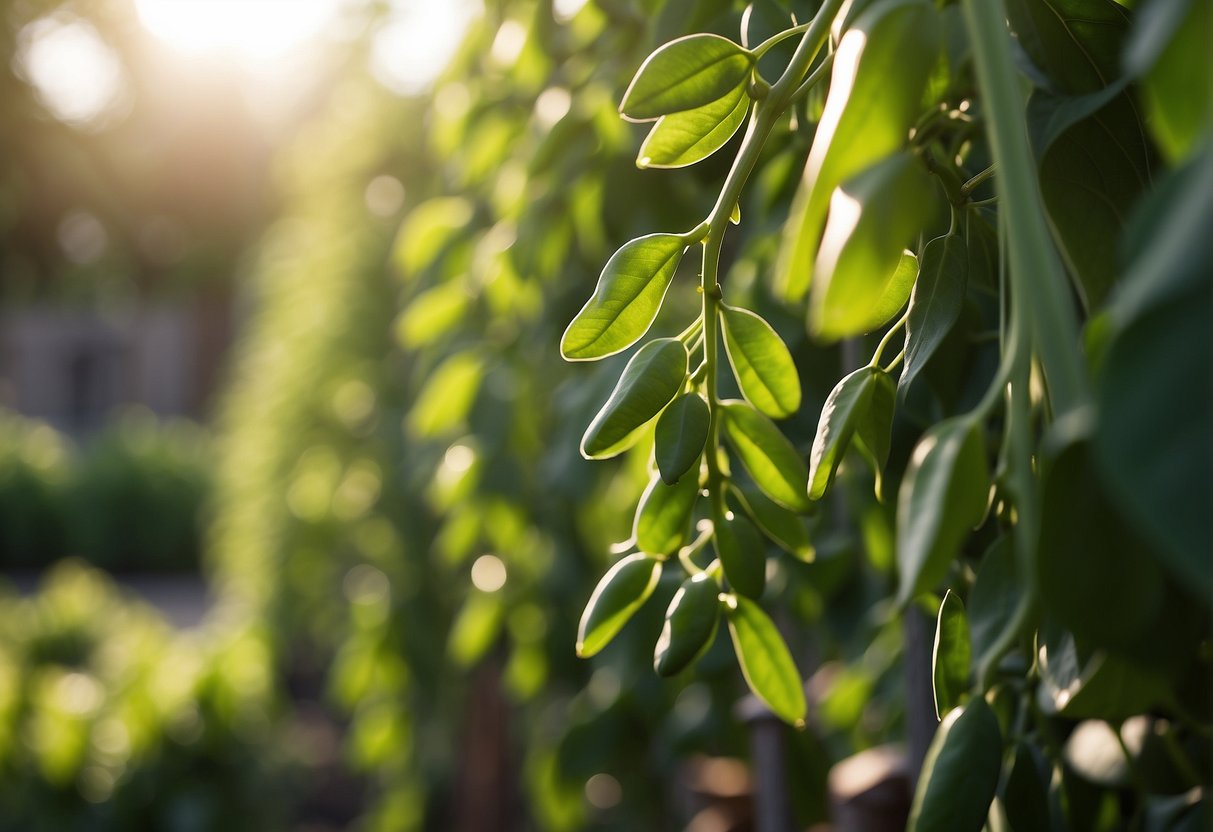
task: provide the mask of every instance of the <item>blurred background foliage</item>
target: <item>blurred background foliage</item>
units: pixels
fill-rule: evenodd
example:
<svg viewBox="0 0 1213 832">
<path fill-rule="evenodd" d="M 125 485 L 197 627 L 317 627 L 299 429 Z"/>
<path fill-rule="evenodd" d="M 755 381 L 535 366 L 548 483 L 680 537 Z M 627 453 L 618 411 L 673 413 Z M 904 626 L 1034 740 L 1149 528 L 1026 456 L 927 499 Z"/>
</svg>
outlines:
<svg viewBox="0 0 1213 832">
<path fill-rule="evenodd" d="M 562 363 L 555 345 L 615 245 L 645 232 L 691 229 L 711 202 L 728 160 L 716 157 L 689 171 L 637 171 L 633 160 L 642 135 L 617 117 L 617 98 L 654 46 L 694 30 L 737 36 L 743 1 L 491 0 L 471 8 L 448 66 L 427 86 L 394 83 L 375 62 L 394 26 L 427 31 L 424 5 L 341 2 L 319 46 L 278 61 L 297 76 L 292 86 L 193 57 L 168 63 L 125 3 L 16 0 L 0 17 L 0 291 L 6 311 L 53 303 L 107 315 L 169 300 L 213 310 L 211 352 L 236 332 L 217 388 L 184 414 L 209 427 L 129 409 L 87 435 L 7 413 L 0 417 L 0 565 L 19 578 L 71 555 L 113 572 L 200 571 L 215 604 L 202 623 L 182 629 L 80 561 L 54 566 L 32 591 L 0 595 L 0 829 L 591 829 L 744 828 L 749 818 L 748 730 L 735 709 L 745 690 L 727 645 L 719 642 L 691 672 L 667 682 L 650 672 L 650 650 L 677 582 L 668 582 L 614 646 L 586 663 L 572 655 L 577 615 L 612 556 L 606 544 L 629 538 L 634 500 L 649 478 L 643 456 L 590 466 L 577 454 L 577 439 L 623 366 L 617 358 L 592 368 Z M 887 599 L 894 580 L 891 508 L 872 501 L 869 475 L 853 466 L 814 523 L 816 561 L 778 560 L 767 584 L 815 702 L 811 729 L 788 736 L 788 767 L 800 827 L 824 820 L 830 764 L 905 735 L 902 628 Z M 778 129 L 740 206 L 745 223 L 727 242 L 729 295 L 771 320 L 798 358 L 806 404 L 784 427 L 799 449 L 810 445 L 823 398 L 860 353 L 809 344 L 800 320 L 767 295 L 778 235 L 822 101 L 810 95 L 796 122 Z M 91 115 L 57 112 L 32 70 L 31 37 L 49 25 L 87 25 L 118 61 L 119 93 Z M 979 388 L 996 355 L 977 347 L 936 365 L 893 440 L 903 461 L 919 429 Z M 813 3 L 756 3 L 753 40 L 809 17 Z M 657 328 L 677 332 L 698 301 L 689 291 L 670 299 Z M 960 338 L 988 327 L 990 290 L 977 288 Z M 269 2 L 274 21 L 287 20 L 290 4 Z"/>
</svg>

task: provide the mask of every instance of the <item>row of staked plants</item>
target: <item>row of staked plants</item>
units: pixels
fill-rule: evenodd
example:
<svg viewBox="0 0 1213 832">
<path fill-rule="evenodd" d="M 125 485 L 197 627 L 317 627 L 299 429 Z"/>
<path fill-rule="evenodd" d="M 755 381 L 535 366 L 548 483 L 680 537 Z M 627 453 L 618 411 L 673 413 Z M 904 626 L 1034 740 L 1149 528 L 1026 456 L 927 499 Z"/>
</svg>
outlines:
<svg viewBox="0 0 1213 832">
<path fill-rule="evenodd" d="M 602 650 L 671 571 L 682 584 L 667 606 L 652 657 L 658 674 L 678 674 L 711 646 L 722 620 L 747 683 L 775 714 L 799 726 L 807 715 L 802 674 L 764 606 L 768 558 L 775 548 L 802 559 L 814 552 L 805 523 L 836 488 L 840 469 L 868 466 L 875 502 L 886 506 L 897 578 L 887 587 L 886 615 L 925 604 L 937 618 L 931 673 L 939 727 L 923 766 L 909 823 L 911 829 L 977 830 L 996 817 L 1012 828 L 1199 828 L 1208 823 L 1212 570 L 1207 472 L 1213 458 L 1208 335 L 1213 294 L 1203 239 L 1213 218 L 1207 3 L 1094 0 L 826 1 L 805 21 L 757 38 L 748 9 L 737 41 L 708 32 L 671 39 L 646 58 L 623 95 L 619 115 L 648 128 L 635 163 L 642 168 L 683 168 L 725 152 L 732 163 L 700 224 L 633 238 L 608 259 L 593 294 L 569 324 L 559 346 L 567 361 L 595 361 L 636 348 L 579 444 L 586 459 L 608 459 L 635 447 L 651 472 L 619 559 L 600 581 L 581 618 L 576 649 L 584 657 Z M 874 349 L 828 393 L 807 456 L 777 425 L 803 406 L 796 358 L 772 326 L 737 297 L 720 265 L 731 225 L 750 221 L 740 199 L 767 159 L 766 144 L 789 121 L 813 133 L 803 173 L 762 280 L 783 304 L 803 310 L 808 335 L 820 343 L 878 335 Z M 660 316 L 668 294 L 697 298 L 691 314 Z M 692 253 L 698 280 L 679 280 L 679 264 Z M 721 393 L 726 373 L 739 397 Z"/>
</svg>

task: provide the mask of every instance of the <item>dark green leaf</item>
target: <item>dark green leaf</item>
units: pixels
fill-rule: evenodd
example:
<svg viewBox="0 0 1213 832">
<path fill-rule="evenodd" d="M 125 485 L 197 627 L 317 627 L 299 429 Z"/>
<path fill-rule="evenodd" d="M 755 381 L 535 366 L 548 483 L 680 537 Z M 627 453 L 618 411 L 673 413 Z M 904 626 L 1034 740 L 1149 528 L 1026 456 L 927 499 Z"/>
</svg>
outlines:
<svg viewBox="0 0 1213 832">
<path fill-rule="evenodd" d="M 740 85 L 720 98 L 695 109 L 663 115 L 655 124 L 641 146 L 636 163 L 639 168 L 679 168 L 691 165 L 713 154 L 729 141 L 744 121 L 751 102 L 744 85 Z"/>
<path fill-rule="evenodd" d="M 1043 629 L 1040 635 L 1039 666 L 1040 684 L 1037 689 L 1037 701 L 1045 714 L 1060 714 L 1073 719 L 1098 718 L 1116 722 L 1135 714 L 1150 710 L 1168 701 L 1171 695 L 1168 682 L 1147 669 L 1102 651 L 1080 650 L 1070 633 L 1051 626 Z"/>
<path fill-rule="evenodd" d="M 660 561 L 642 554 L 632 554 L 618 561 L 601 579 L 588 602 L 580 620 L 576 649 L 577 655 L 583 658 L 590 657 L 605 647 L 650 595 L 658 583 L 663 568 Z"/>
<path fill-rule="evenodd" d="M 732 480 L 732 492 L 746 513 L 766 536 L 791 555 L 805 562 L 811 562 L 815 557 L 815 551 L 801 516 L 773 502 L 753 483 Z"/>
<path fill-rule="evenodd" d="M 983 556 L 969 601 L 969 620 L 971 628 L 972 650 L 979 668 L 993 658 L 986 655 L 1010 625 L 1024 590 L 1022 580 L 1017 573 L 1013 543 L 1009 535 L 1001 538 L 992 545 Z"/>
<path fill-rule="evenodd" d="M 900 583 L 898 599 L 904 604 L 918 594 L 933 587 L 944 577 L 961 544 L 972 528 L 985 515 L 990 481 L 980 425 L 960 417 L 939 423 L 926 434 L 915 449 L 899 494 L 897 514 L 897 547 Z"/>
<path fill-rule="evenodd" d="M 807 494 L 807 468 L 802 458 L 789 441 L 769 419 L 745 402 L 733 400 L 721 403 L 719 411 L 722 416 L 726 439 L 758 487 L 775 502 L 793 511 L 808 512 L 812 507 Z"/>
<path fill-rule="evenodd" d="M 979 832 L 984 827 L 990 805 L 995 795 L 1001 770 L 1002 740 L 997 719 L 982 697 L 977 697 L 948 714 L 938 728 L 924 762 L 906 832 Z"/>
<path fill-rule="evenodd" d="M 1052 826 L 1045 783 L 1041 776 L 1032 748 L 1024 741 L 1017 745 L 1010 772 L 1006 780 L 1003 803 L 1013 832 L 1032 832 L 1036 830 L 1047 832 Z"/>
<path fill-rule="evenodd" d="M 693 476 L 698 481 L 698 462 L 708 435 L 710 415 L 706 401 L 697 393 L 686 393 L 674 400 L 662 413 L 658 420 L 655 431 L 655 459 L 662 478 L 667 484 L 673 484 L 694 467 Z"/>
<path fill-rule="evenodd" d="M 854 436 L 855 447 L 868 461 L 873 470 L 875 478 L 875 494 L 879 500 L 883 500 L 883 471 L 889 456 L 896 398 L 896 386 L 889 374 L 876 368 L 873 373 L 873 389 L 866 407 L 859 417 Z"/>
<path fill-rule="evenodd" d="M 678 235 L 652 234 L 629 241 L 608 260 L 593 294 L 565 331 L 561 341 L 561 354 L 569 361 L 595 360 L 618 353 L 632 345 L 646 333 L 657 316 L 673 276 L 686 247 L 686 242 Z"/>
<path fill-rule="evenodd" d="M 637 547 L 644 552 L 656 555 L 666 555 L 674 553 L 686 543 L 695 503 L 699 493 L 698 478 L 687 476 L 672 485 L 665 484 L 657 475 L 650 482 L 641 498 L 636 512 L 633 532 Z"/>
<path fill-rule="evenodd" d="M 809 331 L 827 341 L 869 332 L 892 318 L 906 304 L 918 272 L 913 255 L 905 253 L 905 246 L 913 242 L 922 227 L 922 205 L 930 201 L 935 185 L 911 153 L 896 153 L 849 179 L 836 190 L 831 198 L 829 218 L 816 260 L 809 312 Z"/>
<path fill-rule="evenodd" d="M 1209 31 L 1213 31 L 1213 5 L 1206 0 L 1187 2 L 1187 12 L 1174 31 L 1174 36 L 1160 53 L 1141 84 L 1146 114 L 1145 123 L 1167 159 L 1174 163 L 1186 158 L 1197 149 L 1213 118 L 1213 75 L 1208 70 Z M 1150 19 L 1184 7 L 1182 2 L 1156 2 L 1145 5 L 1137 14 L 1138 24 L 1134 31 L 1134 47 L 1140 42 L 1136 35 Z M 1143 60 L 1139 65 L 1148 66 Z"/>
<path fill-rule="evenodd" d="M 919 274 L 911 296 L 906 331 L 904 364 L 898 386 L 905 388 L 910 384 L 943 341 L 959 317 L 964 304 L 968 269 L 969 253 L 963 239 L 958 235 L 947 235 L 930 241 L 924 249 Z"/>
<path fill-rule="evenodd" d="M 876 385 L 876 375 L 882 371 L 869 367 L 862 367 L 843 378 L 830 393 L 824 404 L 809 459 L 809 483 L 808 496 L 812 499 L 820 499 L 829 487 L 847 446 L 870 402 Z"/>
<path fill-rule="evenodd" d="M 1066 94 L 1080 94 L 1094 91 L 1110 84 L 1119 74 L 1121 52 L 1130 17 L 1128 10 L 1111 0 L 1007 0 L 1006 6 L 1008 22 L 1018 41 L 1035 65 L 1046 72 L 1059 91 Z"/>
<path fill-rule="evenodd" d="M 674 676 L 694 662 L 710 646 L 717 629 L 719 618 L 719 587 L 714 577 L 706 571 L 685 581 L 674 596 L 667 610 L 663 627 L 655 648 L 654 665 L 656 672 L 663 676 Z"/>
<path fill-rule="evenodd" d="M 730 512 L 724 517 L 713 511 L 714 535 L 713 542 L 722 567 L 732 589 L 742 595 L 755 599 L 761 596 L 765 585 L 766 561 L 766 545 L 751 522 L 743 515 Z"/>
<path fill-rule="evenodd" d="M 620 111 L 629 120 L 644 121 L 697 108 L 721 98 L 747 81 L 753 65 L 753 58 L 748 51 L 732 41 L 714 34 L 697 34 L 679 38 L 660 47 L 646 59 L 626 91 Z"/>
<path fill-rule="evenodd" d="M 806 713 L 806 703 L 802 680 L 785 642 L 773 623 L 756 603 L 744 597 L 734 597 L 726 608 L 726 614 L 733 645 L 743 674 L 752 692 L 783 720 L 798 726 L 802 724 Z"/>
<path fill-rule="evenodd" d="M 788 348 L 768 322 L 749 310 L 732 307 L 722 303 L 721 310 L 727 355 L 743 396 L 761 412 L 773 418 L 783 418 L 793 415 L 800 408 L 801 390 L 796 367 Z"/>
<path fill-rule="evenodd" d="M 663 409 L 680 391 L 686 379 L 688 358 L 684 345 L 676 339 L 657 339 L 643 346 L 630 360 L 610 397 L 589 426 L 581 442 L 581 454 L 588 459 L 600 459 L 612 457 L 627 449 L 635 440 L 640 429 Z"/>
<path fill-rule="evenodd" d="M 937 717 L 942 719 L 954 708 L 963 704 L 968 695 L 971 654 L 969 629 L 964 607 L 958 596 L 948 590 L 945 594 L 938 613 L 933 652 L 933 682 L 935 706 Z"/>
<path fill-rule="evenodd" d="M 904 146 L 910 129 L 921 114 L 921 97 L 939 47 L 938 15 L 931 4 L 914 0 L 876 4 L 860 15 L 842 37 L 835 55 L 827 101 L 785 229 L 776 275 L 777 289 L 789 299 L 801 298 L 810 286 L 819 241 L 835 187 Z M 888 278 L 893 267 L 879 277 Z"/>
</svg>

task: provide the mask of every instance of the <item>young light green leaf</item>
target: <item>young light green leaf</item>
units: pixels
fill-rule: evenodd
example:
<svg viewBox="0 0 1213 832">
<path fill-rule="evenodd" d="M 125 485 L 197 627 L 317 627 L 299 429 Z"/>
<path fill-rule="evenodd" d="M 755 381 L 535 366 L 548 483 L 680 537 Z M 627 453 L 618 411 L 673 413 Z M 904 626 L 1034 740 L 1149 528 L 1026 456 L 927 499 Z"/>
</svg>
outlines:
<svg viewBox="0 0 1213 832">
<path fill-rule="evenodd" d="M 896 386 L 889 374 L 879 369 L 874 369 L 872 393 L 864 410 L 859 416 L 853 440 L 857 451 L 869 462 L 875 477 L 874 491 L 878 499 L 883 501 L 883 471 L 889 456 L 896 398 Z"/>
<path fill-rule="evenodd" d="M 656 555 L 669 555 L 685 544 L 690 526 L 695 503 L 699 493 L 698 478 L 688 476 L 671 485 L 667 485 L 656 475 L 650 482 L 640 500 L 635 517 L 633 533 L 638 548 L 644 552 Z"/>
<path fill-rule="evenodd" d="M 967 281 L 969 255 L 963 240 L 959 235 L 950 234 L 931 240 L 925 247 L 918 276 L 911 295 L 906 326 L 905 353 L 902 373 L 898 385 L 904 388 L 910 384 L 943 341 L 955 323 L 963 308 Z"/>
<path fill-rule="evenodd" d="M 772 327 L 756 313 L 722 303 L 720 307 L 727 355 L 743 396 L 761 412 L 773 418 L 785 418 L 794 414 L 800 408 L 801 390 L 796 367 L 788 348 Z"/>
<path fill-rule="evenodd" d="M 980 425 L 964 417 L 958 417 L 937 424 L 920 441 L 913 454 L 899 493 L 897 512 L 897 552 L 900 582 L 898 598 L 902 604 L 937 584 L 945 575 L 963 540 L 985 514 L 990 481 Z"/>
<path fill-rule="evenodd" d="M 660 676 L 674 676 L 699 658 L 711 645 L 718 626 L 720 605 L 718 598 L 720 589 L 715 578 L 709 572 L 703 572 L 686 580 L 675 594 L 666 612 L 664 625 L 655 647 L 654 668 Z"/>
<path fill-rule="evenodd" d="M 934 184 L 911 153 L 897 153 L 862 171 L 835 190 L 830 203 L 830 213 L 816 261 L 809 313 L 809 330 L 827 341 L 869 332 L 892 318 L 904 305 L 911 292 L 917 272 L 913 255 L 903 253 L 922 227 L 921 206 L 931 200 Z"/>
<path fill-rule="evenodd" d="M 971 651 L 968 625 L 963 604 L 955 593 L 947 590 L 938 613 L 932 659 L 934 699 L 937 717 L 942 719 L 953 709 L 963 703 L 967 697 L 970 671 Z"/>
<path fill-rule="evenodd" d="M 876 384 L 875 380 L 878 369 L 863 367 L 846 376 L 836 385 L 827 398 L 820 416 L 817 431 L 809 458 L 808 495 L 812 500 L 820 499 L 828 489 L 853 433 L 869 405 Z"/>
<path fill-rule="evenodd" d="M 1002 739 L 997 718 L 982 697 L 977 697 L 949 713 L 937 730 L 924 762 L 906 832 L 980 832 L 985 823 L 990 805 L 995 795 L 1001 770 Z"/>
<path fill-rule="evenodd" d="M 751 598 L 759 598 L 764 590 L 766 568 L 765 543 L 749 520 L 743 515 L 730 512 L 725 517 L 713 511 L 714 534 L 713 541 L 716 552 L 732 590 Z"/>
<path fill-rule="evenodd" d="M 779 547 L 803 562 L 812 562 L 815 557 L 815 551 L 801 516 L 771 501 L 759 488 L 749 481 L 741 482 L 733 479 L 730 483 L 730 491 L 745 512 L 762 532 Z"/>
<path fill-rule="evenodd" d="M 774 501 L 790 510 L 806 513 L 813 508 L 807 494 L 808 473 L 804 461 L 791 443 L 770 420 L 746 402 L 732 400 L 721 402 L 719 410 L 722 416 L 726 439 L 758 487 Z"/>
<path fill-rule="evenodd" d="M 905 145 L 910 129 L 921 113 L 921 97 L 939 48 L 941 28 L 932 4 L 919 0 L 898 0 L 874 4 L 858 16 L 843 36 L 835 53 L 827 100 L 784 232 L 775 277 L 777 290 L 788 299 L 801 299 L 810 286 L 818 246 L 832 194 L 839 184 Z"/>
<path fill-rule="evenodd" d="M 698 482 L 698 467 L 694 465 L 699 460 L 708 436 L 710 415 L 707 403 L 699 393 L 686 393 L 675 399 L 662 413 L 658 420 L 655 431 L 655 460 L 663 481 L 670 485 L 676 482 L 690 471 Z"/>
<path fill-rule="evenodd" d="M 679 168 L 691 165 L 713 154 L 729 141 L 744 121 L 751 102 L 743 83 L 720 98 L 695 109 L 663 115 L 655 124 L 641 146 L 636 163 L 639 168 Z"/>
<path fill-rule="evenodd" d="M 561 354 L 568 361 L 596 360 L 616 354 L 628 348 L 646 333 L 657 316 L 671 281 L 687 245 L 682 236 L 662 233 L 648 235 L 629 241 L 610 258 L 604 268 L 594 292 L 566 329 L 561 339 Z"/>
<path fill-rule="evenodd" d="M 616 563 L 601 579 L 587 604 L 580 620 L 576 648 L 577 655 L 582 658 L 593 656 L 609 643 L 630 618 L 650 596 L 658 583 L 662 570 L 662 564 L 659 560 L 637 553 L 625 557 Z"/>
<path fill-rule="evenodd" d="M 684 345 L 675 338 L 653 340 L 638 350 L 627 365 L 612 394 L 593 420 L 582 438 L 580 449 L 586 459 L 604 459 L 620 454 L 634 442 L 640 429 L 654 417 L 679 393 L 686 379 L 688 358 Z"/>
<path fill-rule="evenodd" d="M 624 118 L 635 121 L 648 121 L 668 114 L 692 110 L 719 99 L 747 82 L 754 63 L 753 55 L 735 42 L 714 34 L 694 34 L 666 43 L 651 54 L 640 68 L 625 93 L 620 111 Z"/>
<path fill-rule="evenodd" d="M 735 651 L 744 677 L 751 690 L 776 716 L 800 728 L 807 710 L 802 680 L 785 642 L 773 623 L 756 603 L 744 597 L 734 597 L 726 607 L 726 616 Z"/>
</svg>

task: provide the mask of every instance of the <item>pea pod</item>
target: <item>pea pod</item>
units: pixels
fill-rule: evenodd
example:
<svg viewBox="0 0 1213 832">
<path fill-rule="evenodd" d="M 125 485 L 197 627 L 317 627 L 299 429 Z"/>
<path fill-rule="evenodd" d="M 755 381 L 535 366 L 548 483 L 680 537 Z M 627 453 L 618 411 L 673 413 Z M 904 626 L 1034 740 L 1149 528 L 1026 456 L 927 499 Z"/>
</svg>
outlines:
<svg viewBox="0 0 1213 832">
<path fill-rule="evenodd" d="M 709 572 L 703 572 L 686 580 L 674 596 L 667 610 L 664 625 L 655 648 L 654 665 L 656 672 L 663 676 L 672 676 L 680 672 L 699 658 L 709 647 L 717 630 L 719 618 L 719 584 Z"/>
<path fill-rule="evenodd" d="M 679 393 L 686 378 L 688 357 L 684 345 L 675 338 L 653 340 L 641 348 L 630 360 L 610 397 L 591 423 L 583 437 L 579 450 L 586 459 L 604 459 L 618 455 L 635 442 L 642 427 L 654 417 Z"/>
<path fill-rule="evenodd" d="M 600 580 L 584 610 L 579 625 L 576 649 L 577 655 L 582 658 L 593 656 L 608 644 L 653 592 L 663 571 L 661 561 L 643 554 L 632 554 L 618 561 Z"/>
</svg>

